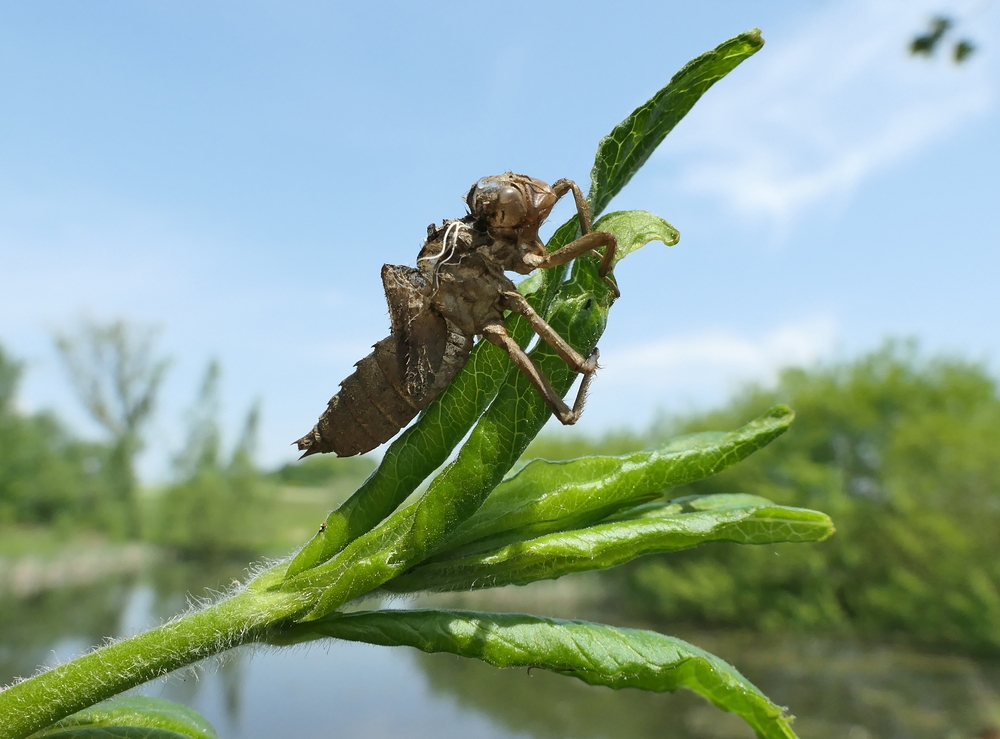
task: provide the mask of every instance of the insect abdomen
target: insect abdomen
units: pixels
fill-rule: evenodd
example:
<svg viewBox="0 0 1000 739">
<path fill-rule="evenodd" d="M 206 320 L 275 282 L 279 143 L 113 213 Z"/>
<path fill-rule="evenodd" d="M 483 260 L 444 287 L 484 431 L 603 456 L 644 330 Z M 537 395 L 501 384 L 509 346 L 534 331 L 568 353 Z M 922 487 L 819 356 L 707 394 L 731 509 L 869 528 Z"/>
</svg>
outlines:
<svg viewBox="0 0 1000 739">
<path fill-rule="evenodd" d="M 434 310 L 425 309 L 418 312 L 394 333 L 376 344 L 373 352 L 356 364 L 354 373 L 340 384 L 340 391 L 332 397 L 323 414 L 311 431 L 296 442 L 304 457 L 321 452 L 334 452 L 340 458 L 368 452 L 392 438 L 421 411 L 431 403 L 465 364 L 472 349 L 472 339 Z"/>
<path fill-rule="evenodd" d="M 329 402 L 327 408 L 311 432 L 296 442 L 299 449 L 304 451 L 306 456 L 316 453 L 334 452 L 339 456 L 352 456 L 369 451 L 391 438 L 421 410 L 421 405 L 413 400 L 407 390 L 404 378 L 405 368 L 405 350 L 396 336 L 390 336 L 375 344 L 373 352 L 357 363 L 355 371 L 341 383 L 341 389 Z"/>
</svg>

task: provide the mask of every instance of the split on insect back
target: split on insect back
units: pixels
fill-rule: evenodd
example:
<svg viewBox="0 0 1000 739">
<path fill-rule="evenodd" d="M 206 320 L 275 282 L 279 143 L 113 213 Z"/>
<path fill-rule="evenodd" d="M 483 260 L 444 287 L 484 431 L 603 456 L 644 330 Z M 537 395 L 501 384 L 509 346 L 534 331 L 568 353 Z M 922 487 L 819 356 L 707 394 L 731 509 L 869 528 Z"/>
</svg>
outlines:
<svg viewBox="0 0 1000 739">
<path fill-rule="evenodd" d="M 391 439 L 446 387 L 467 362 L 476 337 L 502 348 L 563 424 L 573 424 L 579 419 L 589 386 L 598 367 L 598 350 L 584 358 L 538 314 L 504 272 L 523 274 L 562 265 L 591 252 L 600 259 L 598 273 L 617 297 L 619 292 L 610 271 L 616 261 L 617 239 L 610 231 L 593 230 L 589 207 L 578 185 L 564 178 L 550 185 L 525 175 L 509 173 L 484 178 L 472 186 L 465 199 L 470 212 L 464 217 L 428 227 L 427 238 L 414 266 L 383 265 L 382 278 L 391 320 L 391 335 L 375 344 L 373 352 L 356 364 L 357 370 L 346 378 L 313 429 L 295 443 L 305 454 L 333 452 L 342 457 L 364 453 Z M 504 320 L 507 311 L 523 316 L 536 334 L 583 379 L 572 408 L 567 405 L 546 376 L 506 330 Z M 581 236 L 549 254 L 537 232 L 559 199 L 570 192 L 574 196 Z"/>
</svg>

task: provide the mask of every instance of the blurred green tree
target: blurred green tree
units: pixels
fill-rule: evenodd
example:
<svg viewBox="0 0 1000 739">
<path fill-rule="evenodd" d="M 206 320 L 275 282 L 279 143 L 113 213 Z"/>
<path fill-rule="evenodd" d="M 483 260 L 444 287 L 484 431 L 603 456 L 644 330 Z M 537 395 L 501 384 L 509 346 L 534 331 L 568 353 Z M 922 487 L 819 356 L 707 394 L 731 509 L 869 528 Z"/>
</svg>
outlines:
<svg viewBox="0 0 1000 739">
<path fill-rule="evenodd" d="M 159 502 L 157 519 L 151 527 L 156 541 L 177 551 L 186 557 L 211 559 L 236 554 L 255 553 L 261 542 L 261 526 L 266 523 L 267 485 L 253 462 L 260 416 L 259 406 L 255 404 L 248 413 L 243 430 L 227 462 L 223 458 L 220 413 L 220 390 L 221 370 L 218 361 L 211 361 L 207 368 L 195 402 L 190 412 L 188 437 L 184 448 L 174 461 L 177 481 L 165 491 Z"/>
<path fill-rule="evenodd" d="M 719 545 L 637 563 L 631 568 L 634 591 L 659 617 L 769 629 L 789 627 L 849 629 L 865 634 L 899 633 L 920 642 L 1000 652 L 1000 464 L 1000 401 L 996 383 L 983 366 L 954 359 L 921 359 L 914 343 L 893 342 L 856 361 L 808 370 L 785 370 L 775 389 L 752 388 L 722 410 L 674 422 L 672 430 L 699 431 L 748 417 L 778 401 L 795 407 L 798 419 L 784 438 L 730 470 L 669 494 L 752 493 L 786 505 L 822 508 L 837 522 L 838 536 L 785 558 L 786 544 L 753 548 Z"/>
<path fill-rule="evenodd" d="M 337 457 L 333 455 L 314 455 L 305 459 L 286 464 L 269 474 L 269 478 L 279 485 L 293 487 L 332 488 L 345 487 L 347 493 L 353 492 L 375 469 L 377 465 L 373 459 L 367 456 L 357 457 Z"/>
<path fill-rule="evenodd" d="M 109 434 L 108 479 L 120 515 L 115 530 L 129 538 L 139 538 L 142 530 L 137 494 L 138 486 L 134 461 L 144 445 L 143 433 L 154 409 L 156 397 L 169 363 L 154 351 L 155 332 L 147 328 L 140 328 L 119 320 L 106 324 L 84 321 L 73 335 L 63 334 L 56 335 L 56 344 L 77 396 L 91 416 Z"/>
<path fill-rule="evenodd" d="M 523 456 L 522 461 L 538 458 L 553 460 L 568 460 L 584 456 L 597 455 L 618 455 L 647 448 L 649 443 L 647 434 L 625 429 L 607 431 L 598 437 L 593 438 L 581 433 L 561 432 L 557 435 L 546 434 L 536 438 L 529 446 Z"/>
<path fill-rule="evenodd" d="M 15 404 L 17 389 L 22 371 L 22 365 L 15 361 L 0 347 L 0 523 L 48 525 L 72 523 L 76 526 L 101 526 L 106 514 L 101 505 L 105 481 L 102 473 L 109 451 L 104 447 L 75 440 L 51 413 L 26 414 L 18 411 Z"/>
</svg>

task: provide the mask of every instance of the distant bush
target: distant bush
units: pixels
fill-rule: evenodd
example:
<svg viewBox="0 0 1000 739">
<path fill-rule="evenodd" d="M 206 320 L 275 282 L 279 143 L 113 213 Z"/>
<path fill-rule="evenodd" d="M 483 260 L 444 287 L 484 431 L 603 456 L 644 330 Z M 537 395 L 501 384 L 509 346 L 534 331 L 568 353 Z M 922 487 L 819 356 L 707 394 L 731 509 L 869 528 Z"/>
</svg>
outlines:
<svg viewBox="0 0 1000 739">
<path fill-rule="evenodd" d="M 153 540 L 187 557 L 208 559 L 257 552 L 267 539 L 267 509 L 273 502 L 272 488 L 255 467 L 253 457 L 260 411 L 255 407 L 249 412 L 243 432 L 228 460 L 223 459 L 221 430 L 219 419 L 219 391 L 220 367 L 213 361 L 208 368 L 196 401 L 190 413 L 188 438 L 185 447 L 175 460 L 176 482 L 167 488 L 160 499 L 156 517 L 148 527 Z"/>
<path fill-rule="evenodd" d="M 234 471 L 230 465 L 221 464 L 211 467 L 207 466 L 169 487 L 160 500 L 159 514 L 153 524 L 152 538 L 158 543 L 174 550 L 186 557 L 211 559 L 242 554 L 255 554 L 265 542 L 266 532 L 262 531 L 262 525 L 266 520 L 265 509 L 271 502 L 259 476 L 255 474 L 242 475 Z"/>
<path fill-rule="evenodd" d="M 330 487 L 346 481 L 355 489 L 373 472 L 376 466 L 375 461 L 368 457 L 360 457 L 342 458 L 331 455 L 315 455 L 304 460 L 286 464 L 268 475 L 269 479 L 280 485 L 295 487 Z"/>
<path fill-rule="evenodd" d="M 671 496 L 740 492 L 756 494 L 783 504 L 825 510 L 836 523 L 839 534 L 816 546 L 788 551 L 788 545 L 753 547 L 714 545 L 633 564 L 631 582 L 638 600 L 662 618 L 761 628 L 843 629 L 871 635 L 901 634 L 920 642 L 1000 652 L 1000 399 L 995 381 L 982 366 L 949 358 L 921 359 L 912 344 L 891 343 L 857 361 L 813 369 L 784 371 L 775 389 L 752 388 L 724 409 L 679 421 L 672 430 L 696 431 L 731 426 L 780 401 L 794 407 L 798 417 L 787 435 L 744 462 L 718 475 L 671 492 Z"/>
<path fill-rule="evenodd" d="M 567 460 L 590 455 L 617 455 L 640 450 L 649 446 L 650 435 L 628 430 L 609 431 L 596 438 L 569 431 L 562 430 L 556 435 L 546 435 L 536 438 L 529 446 L 522 458 L 526 460 L 537 458 L 552 460 Z"/>
</svg>

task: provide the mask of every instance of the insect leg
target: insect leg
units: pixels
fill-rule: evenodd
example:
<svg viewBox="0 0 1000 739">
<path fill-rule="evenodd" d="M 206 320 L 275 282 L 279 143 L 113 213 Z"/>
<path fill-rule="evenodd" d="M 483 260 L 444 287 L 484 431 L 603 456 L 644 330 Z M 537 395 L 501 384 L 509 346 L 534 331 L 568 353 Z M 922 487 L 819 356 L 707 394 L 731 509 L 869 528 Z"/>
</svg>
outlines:
<svg viewBox="0 0 1000 739">
<path fill-rule="evenodd" d="M 599 275 L 613 290 L 617 298 L 621 295 L 616 283 L 607 276 L 613 263 L 617 247 L 617 241 L 615 236 L 608 231 L 591 232 L 556 250 L 543 256 L 528 254 L 523 257 L 524 262 L 532 267 L 545 269 L 567 263 L 577 257 L 588 252 L 593 252 L 602 259 Z M 595 250 L 600 246 L 605 246 L 605 251 L 603 255 Z"/>
<path fill-rule="evenodd" d="M 483 330 L 484 338 L 507 352 L 515 366 L 524 373 L 539 392 L 546 403 L 559 420 L 566 425 L 574 425 L 581 415 L 590 383 L 594 375 L 593 371 L 585 374 L 572 409 L 570 409 L 527 354 L 507 333 L 502 324 L 489 324 Z M 596 349 L 592 357 L 596 363 L 598 354 Z"/>
<path fill-rule="evenodd" d="M 561 179 L 552 184 L 552 189 L 558 200 L 568 192 L 572 191 L 577 210 L 582 236 L 586 237 L 592 233 L 592 226 L 589 206 L 579 187 L 574 181 L 567 179 Z M 596 246 L 604 245 L 606 248 L 599 273 L 602 279 L 614 290 L 616 297 L 620 297 L 620 293 L 615 283 L 607 278 L 607 274 L 610 270 L 614 260 L 614 255 L 617 243 L 612 235 L 607 234 L 611 241 L 603 240 L 593 244 L 588 244 L 588 249 L 592 249 Z M 584 249 L 580 251 L 573 251 L 571 256 L 564 261 L 555 261 L 545 266 L 555 266 L 563 263 L 588 250 Z M 573 242 L 550 255 L 550 257 L 564 250 L 574 246 L 578 242 Z"/>
<path fill-rule="evenodd" d="M 577 372 L 589 375 L 598 369 L 596 353 L 586 359 L 570 346 L 567 341 L 541 317 L 521 294 L 513 291 L 502 293 L 501 303 L 502 307 L 525 317 L 529 322 L 536 334 L 549 344 L 566 363 Z"/>
<path fill-rule="evenodd" d="M 584 236 L 590 233 L 592 229 L 589 207 L 579 187 L 574 181 L 567 179 L 560 179 L 551 186 L 554 193 L 559 200 L 568 192 L 572 191 L 577 209 L 581 228 L 581 232 Z"/>
<path fill-rule="evenodd" d="M 609 232 L 603 231 L 589 233 L 544 256 L 526 255 L 525 261 L 535 267 L 542 268 L 547 268 L 567 263 L 576 257 L 593 250 L 602 260 L 600 275 L 604 277 L 610 269 L 613 262 L 617 247 L 617 241 L 615 236 Z M 607 247 L 603 255 L 595 250 L 601 246 Z"/>
</svg>

